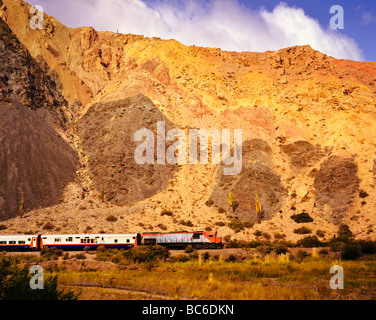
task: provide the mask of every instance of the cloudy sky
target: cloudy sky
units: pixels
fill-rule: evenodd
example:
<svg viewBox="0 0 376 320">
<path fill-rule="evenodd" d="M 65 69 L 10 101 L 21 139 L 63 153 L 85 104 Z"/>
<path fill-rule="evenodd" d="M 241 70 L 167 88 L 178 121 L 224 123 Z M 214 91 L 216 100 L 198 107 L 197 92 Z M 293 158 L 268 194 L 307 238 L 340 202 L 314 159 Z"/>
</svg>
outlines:
<svg viewBox="0 0 376 320">
<path fill-rule="evenodd" d="M 310 44 L 312 48 L 335 57 L 356 60 L 376 61 L 376 0 L 337 0 L 332 2 L 325 0 L 237 0 L 81 0 L 27 0 L 31 4 L 42 6 L 46 13 L 52 15 L 66 25 L 72 27 L 91 26 L 99 30 L 155 36 L 165 39 L 173 38 L 187 45 L 192 45 L 223 48 L 222 50 L 263 52 L 269 50 L 276 50 L 290 46 Z M 343 9 L 343 29 L 332 29 L 331 22 L 340 27 L 340 11 L 329 12 L 332 5 L 340 5 Z"/>
</svg>

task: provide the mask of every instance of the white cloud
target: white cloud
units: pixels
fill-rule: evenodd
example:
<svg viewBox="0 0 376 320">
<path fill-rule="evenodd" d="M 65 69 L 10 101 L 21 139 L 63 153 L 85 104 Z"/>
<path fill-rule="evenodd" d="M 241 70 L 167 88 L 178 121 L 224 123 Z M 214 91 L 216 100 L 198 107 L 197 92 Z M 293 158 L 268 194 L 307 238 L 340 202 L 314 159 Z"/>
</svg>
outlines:
<svg viewBox="0 0 376 320">
<path fill-rule="evenodd" d="M 92 26 L 96 29 L 125 33 L 142 34 L 146 36 L 156 36 L 166 39 L 173 38 L 187 45 L 194 45 L 212 47 L 219 47 L 224 50 L 237 51 L 250 51 L 263 52 L 269 50 L 275 50 L 296 45 L 302 45 L 309 44 L 313 48 L 334 57 L 355 60 L 363 60 L 363 55 L 355 41 L 334 30 L 323 28 L 318 21 L 306 15 L 303 9 L 289 6 L 283 3 L 278 4 L 271 12 L 262 8 L 258 10 L 250 10 L 236 0 L 211 0 L 204 2 L 197 0 L 160 0 L 156 2 L 145 0 L 40 0 L 40 4 L 45 8 L 45 12 L 53 15 L 63 23 L 71 27 L 86 26 Z"/>
</svg>

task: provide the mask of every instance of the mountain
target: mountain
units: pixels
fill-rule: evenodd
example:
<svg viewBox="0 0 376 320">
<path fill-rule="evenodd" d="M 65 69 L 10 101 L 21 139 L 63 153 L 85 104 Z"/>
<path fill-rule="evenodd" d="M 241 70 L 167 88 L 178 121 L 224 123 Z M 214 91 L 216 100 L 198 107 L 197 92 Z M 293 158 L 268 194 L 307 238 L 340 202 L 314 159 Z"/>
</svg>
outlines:
<svg viewBox="0 0 376 320">
<path fill-rule="evenodd" d="M 1 66 L 0 77 L 1 90 L 0 97 L 0 217 L 7 218 L 17 215 L 19 210 L 19 205 L 24 202 L 24 208 L 26 212 L 36 208 L 48 206 L 58 203 L 63 194 L 65 186 L 74 179 L 78 163 L 75 151 L 71 148 L 69 144 L 58 132 L 64 132 L 68 121 L 65 117 L 66 102 L 58 89 L 59 85 L 54 74 L 47 75 L 40 66 L 17 39 L 6 24 L 0 18 L 0 62 Z"/>
<path fill-rule="evenodd" d="M 304 236 L 293 232 L 299 226 L 289 216 L 306 211 L 314 220 L 307 225 L 313 234 L 322 229 L 329 238 L 342 222 L 347 224 L 358 238 L 375 237 L 376 177 L 375 129 L 376 113 L 376 63 L 339 60 L 314 50 L 309 46 L 297 46 L 273 52 L 229 52 L 216 48 L 185 46 L 176 41 L 125 34 L 97 31 L 90 27 L 71 29 L 45 14 L 43 30 L 34 30 L 29 26 L 30 6 L 21 0 L 2 0 L 0 15 L 30 54 L 61 87 L 61 94 L 66 102 L 59 106 L 50 101 L 41 109 L 63 114 L 67 121 L 60 133 L 77 155 L 79 163 L 75 177 L 66 187 L 62 202 L 54 207 L 43 205 L 41 209 L 32 211 L 23 219 L 10 219 L 12 226 L 4 232 L 12 232 L 24 229 L 41 230 L 42 226 L 35 217 L 48 217 L 59 232 L 114 232 L 174 229 L 216 229 L 222 234 L 241 239 L 253 239 L 255 229 L 270 234 L 285 234 L 286 239 L 297 240 Z M 139 143 L 134 142 L 134 133 L 143 128 L 157 135 L 157 122 L 166 122 L 166 131 L 178 129 L 185 133 L 189 145 L 189 131 L 193 129 L 220 130 L 229 129 L 233 136 L 235 129 L 242 129 L 242 171 L 234 175 L 224 175 L 225 164 L 158 164 L 138 165 L 133 157 Z M 234 219 L 257 221 L 255 203 L 256 193 L 263 207 L 263 223 L 236 233 L 226 223 Z M 230 190 L 239 205 L 233 213 L 228 202 Z M 47 86 L 57 95 L 60 86 Z M 110 214 L 118 218 L 116 222 L 105 220 Z M 228 146 L 234 154 L 236 146 L 232 143 Z M 209 160 L 214 156 L 209 149 Z M 156 160 L 157 147 L 153 151 Z"/>
</svg>

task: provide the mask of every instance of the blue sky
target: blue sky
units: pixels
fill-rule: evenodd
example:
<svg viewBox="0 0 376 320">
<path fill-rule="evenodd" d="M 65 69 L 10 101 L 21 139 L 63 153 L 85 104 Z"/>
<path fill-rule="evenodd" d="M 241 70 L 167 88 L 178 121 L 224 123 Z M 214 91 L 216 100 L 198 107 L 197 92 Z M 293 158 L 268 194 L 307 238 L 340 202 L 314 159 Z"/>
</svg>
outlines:
<svg viewBox="0 0 376 320">
<path fill-rule="evenodd" d="M 60 21 L 70 27 L 90 26 L 100 30 L 156 36 L 165 39 L 173 38 L 187 45 L 196 45 L 210 47 L 219 47 L 224 50 L 237 51 L 250 51 L 263 52 L 269 50 L 276 50 L 291 46 L 308 44 L 315 49 L 335 57 L 361 61 L 376 61 L 376 43 L 375 39 L 376 23 L 376 1 L 372 0 L 351 1 L 347 0 L 283 0 L 204 0 L 85 0 L 29 0 L 30 4 L 41 5 L 46 13 L 54 16 Z M 330 19 L 334 16 L 329 12 L 331 5 L 341 5 L 344 11 L 344 29 L 334 30 L 330 28 Z"/>
<path fill-rule="evenodd" d="M 348 36 L 356 41 L 363 52 L 365 61 L 376 61 L 376 0 L 334 0 L 330 1 L 326 0 L 283 0 L 290 6 L 294 6 L 303 8 L 306 14 L 318 20 L 321 25 L 328 26 L 330 19 L 333 15 L 329 13 L 329 8 L 333 5 L 341 5 L 344 10 L 344 29 L 337 31 Z M 263 6 L 270 10 L 272 10 L 279 1 L 271 0 L 243 0 L 239 2 L 254 9 Z"/>
</svg>

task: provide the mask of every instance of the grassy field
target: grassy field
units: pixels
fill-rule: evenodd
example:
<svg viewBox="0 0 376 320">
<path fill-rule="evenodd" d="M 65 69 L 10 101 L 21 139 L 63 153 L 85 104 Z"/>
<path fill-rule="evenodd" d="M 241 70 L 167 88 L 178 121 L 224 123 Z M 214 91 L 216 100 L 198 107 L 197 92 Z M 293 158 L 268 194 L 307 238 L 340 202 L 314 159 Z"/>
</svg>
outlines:
<svg viewBox="0 0 376 320">
<path fill-rule="evenodd" d="M 314 257 L 309 257 L 299 261 L 290 259 L 287 254 L 278 256 L 256 257 L 243 261 L 206 260 L 200 259 L 183 262 L 179 261 L 172 261 L 123 265 L 115 270 L 75 271 L 62 268 L 51 273 L 58 275 L 60 285 L 76 292 L 80 292 L 80 299 L 108 299 L 112 300 L 121 299 L 200 299 L 207 300 L 214 299 L 239 300 L 259 299 L 257 300 L 288 299 L 298 300 L 357 299 L 376 299 L 376 261 L 340 261 L 326 258 Z M 339 265 L 343 267 L 344 273 L 344 289 L 331 290 L 329 282 L 333 274 L 329 272 L 331 265 Z"/>
<path fill-rule="evenodd" d="M 9 259 L 15 259 L 17 265 L 25 266 L 27 275 L 30 265 L 38 264 L 43 267 L 46 278 L 57 276 L 59 288 L 78 294 L 80 300 L 150 300 L 183 299 L 212 300 L 324 300 L 376 300 L 376 255 L 364 252 L 374 252 L 375 246 L 363 242 L 361 252 L 352 242 L 340 252 L 332 251 L 328 248 L 320 248 L 284 247 L 279 244 L 273 245 L 269 244 L 254 248 L 230 248 L 222 250 L 200 250 L 170 251 L 160 246 L 148 247 L 142 246 L 129 250 L 105 249 L 80 252 L 65 252 L 53 248 L 44 250 L 40 253 L 4 253 L 0 255 L 4 268 L 11 263 Z M 330 268 L 335 265 L 339 265 L 343 268 L 344 288 L 332 290 L 330 286 L 330 280 L 335 274 L 330 273 Z M 3 282 L 10 277 L 4 274 Z M 18 279 L 18 272 L 13 279 Z"/>
</svg>

